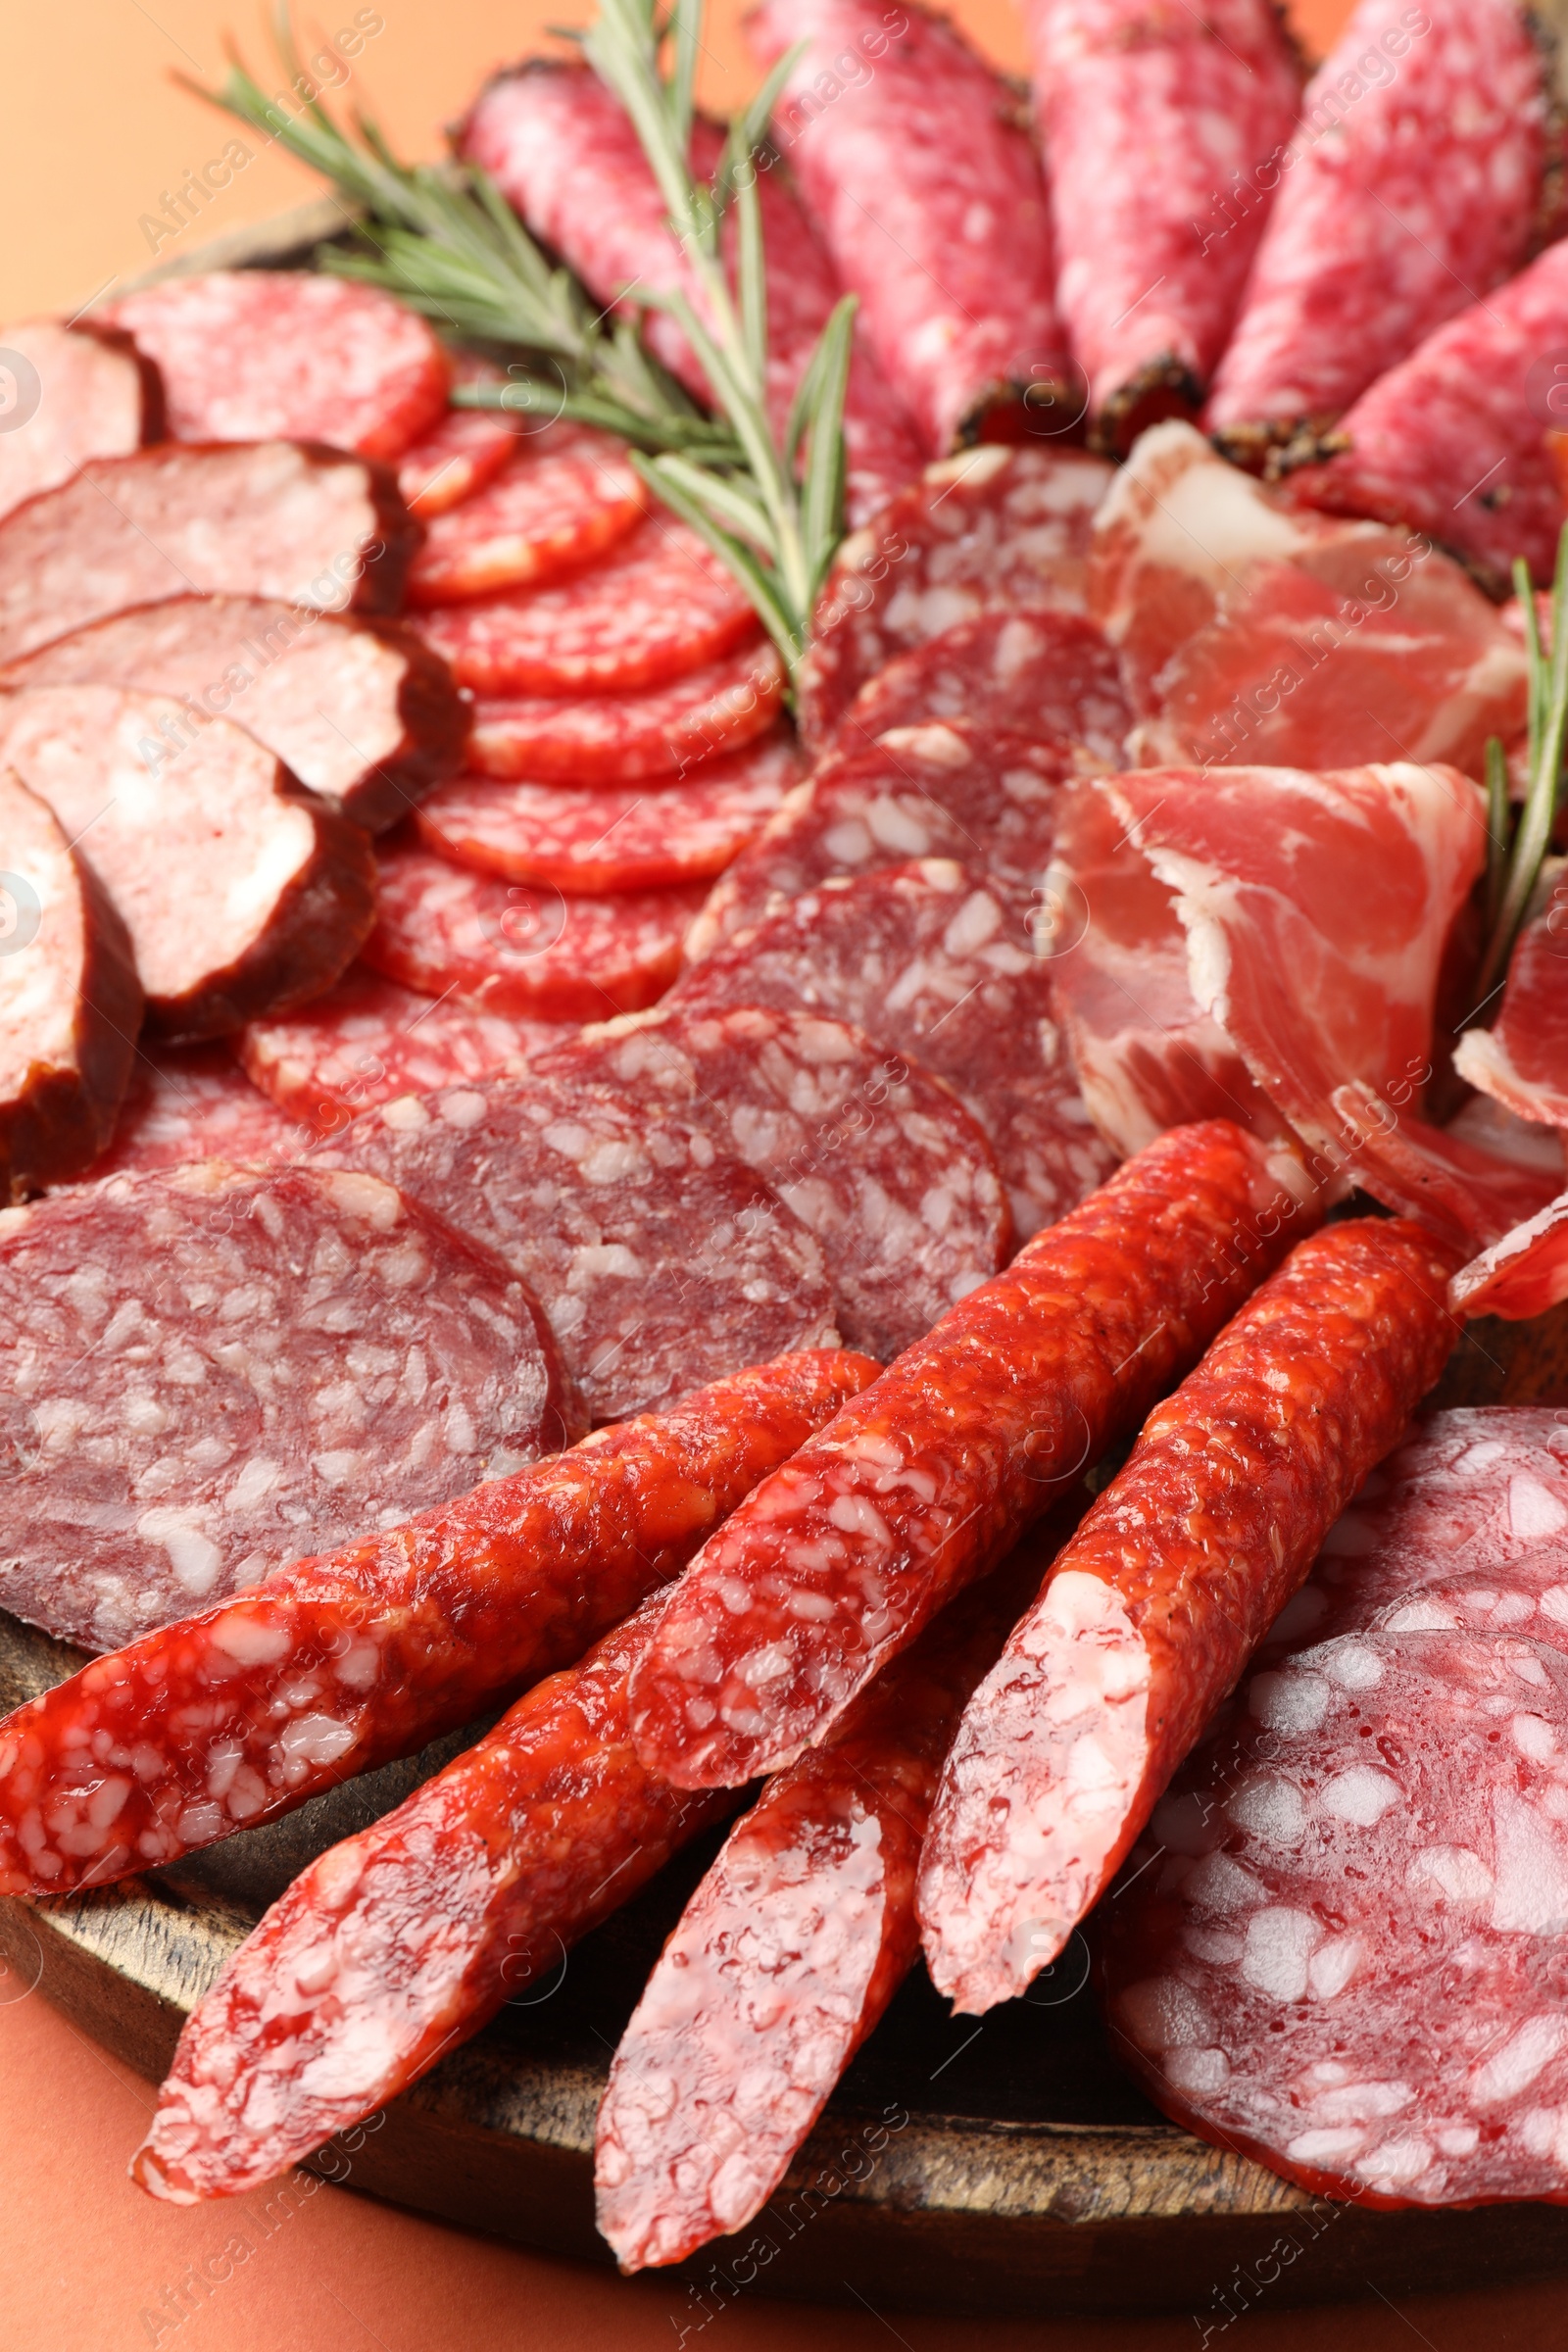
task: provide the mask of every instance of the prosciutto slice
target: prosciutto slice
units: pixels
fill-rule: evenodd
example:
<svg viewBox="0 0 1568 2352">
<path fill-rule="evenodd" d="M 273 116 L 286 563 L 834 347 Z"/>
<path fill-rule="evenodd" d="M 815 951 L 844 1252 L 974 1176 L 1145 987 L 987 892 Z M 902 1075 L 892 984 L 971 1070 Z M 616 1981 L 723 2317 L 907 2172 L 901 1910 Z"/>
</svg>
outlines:
<svg viewBox="0 0 1568 2352">
<path fill-rule="evenodd" d="M 1523 929 L 1513 954 L 1495 1026 L 1466 1029 L 1454 1051 L 1454 1066 L 1462 1078 L 1521 1119 L 1568 1129 L 1568 878 L 1555 884 L 1550 905 Z"/>
</svg>

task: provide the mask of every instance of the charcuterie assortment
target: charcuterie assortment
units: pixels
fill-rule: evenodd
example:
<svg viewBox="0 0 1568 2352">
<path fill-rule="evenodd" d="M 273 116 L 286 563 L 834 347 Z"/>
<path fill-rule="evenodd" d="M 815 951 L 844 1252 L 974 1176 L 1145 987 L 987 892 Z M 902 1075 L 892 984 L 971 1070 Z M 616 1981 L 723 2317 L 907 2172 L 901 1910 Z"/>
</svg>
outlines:
<svg viewBox="0 0 1568 2352">
<path fill-rule="evenodd" d="M 1313 2193 L 1380 2207 L 1567 2197 L 1568 1439 L 1480 1316 L 1525 1324 L 1568 1302 L 1568 219 L 1551 59 L 1515 0 L 1365 0 L 1314 73 L 1266 0 L 1026 0 L 1027 86 L 918 0 L 764 0 L 747 25 L 762 85 L 726 125 L 696 105 L 701 8 L 603 0 L 574 56 L 523 59 L 478 92 L 436 173 L 317 105 L 291 124 L 238 63 L 216 100 L 332 180 L 352 224 L 307 268 L 182 269 L 2 337 L 25 416 L 0 434 L 0 1608 L 91 1655 L 0 1723 L 0 1895 L 68 1897 L 182 1862 L 443 1739 L 426 1780 L 296 1875 L 190 2012 L 135 2178 L 176 2203 L 248 2190 L 413 2084 L 710 1828 L 626 1994 L 596 2128 L 599 2227 L 625 2270 L 677 2263 L 759 2215 L 912 1969 L 967 2015 L 1018 1998 L 1087 1936 L 1113 2051 L 1176 2122 Z M 1449 1356 L 1509 1402 L 1432 1409 Z"/>
</svg>

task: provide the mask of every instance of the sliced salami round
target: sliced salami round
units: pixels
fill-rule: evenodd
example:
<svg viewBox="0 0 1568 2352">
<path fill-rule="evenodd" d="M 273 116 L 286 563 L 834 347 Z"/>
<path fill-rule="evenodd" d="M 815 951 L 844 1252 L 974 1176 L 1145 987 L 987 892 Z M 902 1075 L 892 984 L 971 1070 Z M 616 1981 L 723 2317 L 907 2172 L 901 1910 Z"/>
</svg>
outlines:
<svg viewBox="0 0 1568 2352">
<path fill-rule="evenodd" d="M 799 713 L 804 738 L 814 749 L 827 742 L 861 687 L 897 656 L 989 611 L 1024 609 L 1083 612 L 1091 519 L 1111 479 L 1110 466 L 1078 450 L 984 446 L 935 464 L 840 548 L 819 602 L 800 685 Z"/>
<path fill-rule="evenodd" d="M 457 867 L 422 848 L 402 841 L 380 854 L 376 922 L 361 953 L 372 969 L 428 997 L 455 996 L 486 1011 L 547 1020 L 599 1019 L 647 1006 L 663 994 L 679 968 L 686 931 L 705 899 L 702 884 L 570 901 L 557 888 L 531 886 Z"/>
<path fill-rule="evenodd" d="M 818 1239 L 846 1342 L 886 1362 L 922 1335 L 950 1306 L 996 1272 L 1006 1259 L 1010 1235 L 1006 1201 L 988 1144 L 971 1117 L 948 1087 L 849 1024 L 803 1011 L 743 1007 L 717 1011 L 659 1012 L 609 1027 L 540 1056 L 537 1069 L 612 1089 L 649 1114 L 662 1105 L 703 1126 L 720 1150 L 741 1156 Z"/>
<path fill-rule="evenodd" d="M 285 1168 L 247 1172 L 208 1159 L 188 1167 L 114 1177 L 0 1215 L 0 1354 L 8 1402 L 0 1476 L 6 1502 L 0 1602 L 56 1635 L 101 1650 L 255 1582 L 287 1562 L 401 1521 L 568 1443 L 581 1422 L 542 1317 L 522 1284 L 494 1259 L 374 1177 Z"/>
<path fill-rule="evenodd" d="M 320 442 L 369 458 L 395 461 L 439 417 L 446 404 L 451 363 L 425 319 L 379 289 L 318 273 L 250 270 L 172 279 L 122 297 L 97 314 L 130 334 L 139 350 L 156 364 L 165 386 L 170 433 L 182 441 L 251 441 L 277 437 Z"/>
<path fill-rule="evenodd" d="M 741 587 L 693 532 L 665 514 L 649 516 L 602 562 L 567 584 L 484 599 L 435 612 L 421 625 L 425 640 L 448 662 L 460 683 L 484 696 L 573 695 L 658 686 L 713 662 L 760 633 L 756 612 Z"/>
<path fill-rule="evenodd" d="M 717 1010 L 745 1004 L 815 1010 L 853 1024 L 949 1083 L 992 1144 L 1020 1242 L 1058 1219 L 1111 1173 L 1118 1156 L 1094 1130 L 1052 1009 L 1050 965 L 1038 957 L 1020 910 L 950 859 L 926 859 L 858 876 L 830 879 L 692 967 L 665 1001 L 669 1010 Z"/>
<path fill-rule="evenodd" d="M 1197 1751 L 1155 1812 L 1116 1894 L 1100 1909 L 1107 2008 L 1121 2048 L 1162 2109 L 1231 2152 L 1243 2151 L 1310 2190 L 1377 2206 L 1443 2206 L 1568 2195 L 1568 1660 L 1539 1643 L 1506 1636 L 1436 1633 L 1354 1634 L 1300 1652 L 1246 1687 L 1235 1732 Z"/>
<path fill-rule="evenodd" d="M 214 1157 L 237 1165 L 267 1165 L 295 1159 L 311 1140 L 311 1132 L 270 1101 L 240 1069 L 227 1043 L 179 1048 L 144 1042 L 136 1051 L 133 1072 L 108 1152 L 93 1162 L 92 1178 L 169 1167 Z"/>
<path fill-rule="evenodd" d="M 409 573 L 408 595 L 414 605 L 440 606 L 491 595 L 502 589 L 548 580 L 581 566 L 626 536 L 642 516 L 647 497 L 620 442 L 593 428 L 559 422 L 519 443 L 504 468 L 486 485 L 450 512 L 432 516 L 424 543 Z"/>
<path fill-rule="evenodd" d="M 526 1079 L 400 1100 L 365 1115 L 329 1151 L 331 1165 L 364 1167 L 383 1176 L 492 1250 L 526 1282 L 549 1315 L 566 1364 L 596 1424 L 662 1407 L 695 1386 L 792 1348 L 837 1345 L 834 1312 L 819 1245 L 738 1154 L 716 1149 L 708 1128 L 665 1104 L 535 1070 Z"/>
<path fill-rule="evenodd" d="M 1061 743 L 1111 768 L 1124 764 L 1124 740 L 1132 721 L 1114 650 L 1095 623 L 1068 613 L 998 611 L 959 624 L 892 661 L 859 690 L 834 737 L 837 748 L 859 750 L 889 730 L 938 721 L 956 722 L 1021 738 Z"/>
<path fill-rule="evenodd" d="M 61 686 L 0 694 L 0 756 L 56 813 L 126 925 L 151 1025 L 172 1039 L 194 1041 L 230 1032 L 260 1013 L 305 1001 L 331 983 L 352 959 L 374 918 L 375 866 L 366 834 L 300 787 L 273 755 L 238 726 L 216 718 L 191 739 L 182 704 L 112 686 Z"/>
<path fill-rule="evenodd" d="M 124 925 L 46 804 L 0 761 L 0 833 L 5 866 L 0 872 L 0 1201 L 12 1201 L 45 1184 L 74 1176 L 89 1166 L 108 1143 L 129 1079 L 143 998 Z"/>
<path fill-rule="evenodd" d="M 739 749 L 771 727 L 780 710 L 786 679 L 777 652 L 768 644 L 742 648 L 670 683 L 633 693 L 589 695 L 570 699 L 532 697 L 478 703 L 468 752 L 470 764 L 484 775 L 581 784 L 615 784 L 681 773 L 720 752 Z"/>
<path fill-rule="evenodd" d="M 68 481 L 88 459 L 123 456 L 160 437 L 164 425 L 162 388 L 155 369 L 137 356 L 127 335 L 51 320 L 31 320 L 0 327 L 3 372 L 10 378 L 7 431 L 0 438 L 0 519 L 29 498 Z"/>
<path fill-rule="evenodd" d="M 517 452 L 518 422 L 498 412 L 447 408 L 399 458 L 398 487 L 411 512 L 427 519 L 460 505 L 492 480 Z M 462 355 L 453 362 L 453 384 L 498 386 L 508 381 L 499 368 L 476 356 Z"/>
<path fill-rule="evenodd" d="M 383 830 L 460 764 L 470 714 L 443 664 L 417 637 L 395 623 L 328 613 L 262 598 L 213 595 L 179 597 L 118 613 L 42 648 L 0 671 L 0 687 L 109 684 L 176 697 L 184 707 L 178 733 L 187 738 L 215 717 L 227 716 L 277 755 L 298 779 L 367 830 Z"/>
<path fill-rule="evenodd" d="M 333 1136 L 363 1111 L 403 1095 L 432 1093 L 449 1086 L 521 1073 L 534 1050 L 559 1042 L 559 1027 L 488 1013 L 452 999 L 438 1002 L 356 963 L 330 991 L 290 1015 L 250 1023 L 235 1041 L 235 1053 L 254 1091 L 315 1138 Z"/>
<path fill-rule="evenodd" d="M 649 889 L 710 877 L 725 868 L 757 835 L 801 775 L 802 763 L 792 731 L 782 728 L 739 752 L 706 761 L 681 781 L 653 780 L 650 786 L 574 787 L 459 776 L 416 813 L 417 833 L 438 854 L 467 867 L 579 895 Z"/>
</svg>

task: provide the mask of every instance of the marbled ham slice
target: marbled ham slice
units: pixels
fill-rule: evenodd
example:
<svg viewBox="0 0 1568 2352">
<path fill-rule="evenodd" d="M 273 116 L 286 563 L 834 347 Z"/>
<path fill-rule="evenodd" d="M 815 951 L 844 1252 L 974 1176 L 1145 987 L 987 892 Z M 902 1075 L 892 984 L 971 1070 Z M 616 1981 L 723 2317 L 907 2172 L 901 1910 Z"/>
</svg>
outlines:
<svg viewBox="0 0 1568 2352">
<path fill-rule="evenodd" d="M 1549 906 L 1523 930 L 1514 950 L 1496 1024 L 1465 1030 L 1454 1052 L 1454 1065 L 1460 1076 L 1521 1119 L 1568 1129 L 1568 888 L 1557 884 Z"/>
</svg>

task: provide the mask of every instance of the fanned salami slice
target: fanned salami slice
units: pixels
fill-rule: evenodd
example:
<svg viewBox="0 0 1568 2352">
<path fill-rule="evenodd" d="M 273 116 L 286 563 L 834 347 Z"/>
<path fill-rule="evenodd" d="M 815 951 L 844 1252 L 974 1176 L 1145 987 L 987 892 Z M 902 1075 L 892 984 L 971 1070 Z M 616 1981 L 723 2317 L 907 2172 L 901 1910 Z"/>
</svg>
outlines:
<svg viewBox="0 0 1568 2352">
<path fill-rule="evenodd" d="M 338 1133 L 360 1112 L 404 1095 L 432 1093 L 456 1084 L 518 1075 L 538 1048 L 558 1041 L 557 1026 L 487 1013 L 452 999 L 435 1001 L 356 964 L 326 993 L 291 1014 L 250 1023 L 234 1041 L 234 1051 L 259 1104 L 269 1097 L 302 1144 Z M 245 1154 L 224 1148 L 221 1155 L 234 1158 Z"/>
<path fill-rule="evenodd" d="M 680 965 L 685 932 L 705 901 L 702 884 L 586 899 L 459 868 L 421 848 L 401 841 L 379 854 L 376 921 L 361 952 L 370 968 L 430 998 L 456 997 L 486 1012 L 544 1020 L 599 1019 L 648 1006 L 669 986 Z"/>
<path fill-rule="evenodd" d="M 1523 264 L 1542 209 L 1547 159 L 1548 66 L 1545 51 L 1516 0 L 1455 0 L 1415 11 L 1398 0 L 1362 0 L 1302 95 L 1300 123 L 1287 148 L 1250 158 L 1241 186 L 1216 190 L 1204 226 L 1215 243 L 1232 235 L 1231 211 L 1268 214 L 1236 328 L 1215 375 L 1204 422 L 1244 460 L 1325 427 L 1445 319 L 1500 284 Z"/>
<path fill-rule="evenodd" d="M 884 1361 L 898 1354 L 1006 1260 L 1010 1236 L 1006 1200 L 985 1136 L 949 1088 L 846 1022 L 803 1011 L 743 1007 L 648 1014 L 559 1048 L 536 1065 L 585 1087 L 609 1087 L 651 1113 L 664 1106 L 709 1132 L 720 1150 L 743 1159 L 820 1243 L 845 1342 Z"/>
<path fill-rule="evenodd" d="M 443 788 L 416 815 L 418 836 L 440 855 L 475 870 L 574 894 L 639 891 L 710 877 L 724 868 L 752 842 L 800 776 L 802 763 L 792 732 L 780 728 L 740 752 L 706 760 L 680 781 L 656 777 L 647 785 L 576 787 L 461 777 Z"/>
<path fill-rule="evenodd" d="M 546 581 L 584 565 L 631 532 L 643 514 L 647 496 L 619 441 L 594 428 L 560 421 L 516 444 L 503 470 L 458 507 L 432 516 L 408 576 L 408 598 L 416 607 L 458 604 L 515 586 Z"/>
<path fill-rule="evenodd" d="M 712 662 L 760 632 L 750 599 L 694 533 L 663 513 L 650 516 L 591 570 L 564 585 L 475 601 L 434 612 L 420 623 L 424 640 L 447 661 L 460 683 L 480 695 L 576 695 L 655 687 Z"/>
<path fill-rule="evenodd" d="M 177 698 L 183 707 L 166 746 L 172 755 L 212 718 L 226 716 L 275 753 L 299 780 L 368 830 L 382 830 L 459 765 L 469 722 L 468 710 L 439 660 L 409 629 L 246 596 L 184 596 L 112 615 L 0 669 L 0 688 L 106 683 Z"/>
<path fill-rule="evenodd" d="M 1190 2129 L 1309 2189 L 1369 2206 L 1446 2206 L 1568 2195 L 1568 2030 L 1563 2019 L 1563 1935 L 1568 1922 L 1568 1665 L 1555 1649 L 1503 1634 L 1362 1632 L 1297 1652 L 1245 1685 L 1235 1726 L 1197 1754 L 1154 1816 L 1114 1900 L 1102 1908 L 1104 1998 L 1119 2045 L 1155 2102 Z"/>
<path fill-rule="evenodd" d="M 29 320 L 0 327 L 0 347 L 5 353 L 8 429 L 0 439 L 0 518 L 33 496 L 67 482 L 88 459 L 118 458 L 161 437 L 164 424 L 162 387 L 155 369 L 138 358 L 127 336 L 78 323 L 69 326 L 53 320 Z"/>
<path fill-rule="evenodd" d="M 669 228 L 666 208 L 624 109 L 588 67 L 535 59 L 488 83 L 458 135 L 461 154 L 490 171 L 533 233 L 562 258 L 601 302 L 634 315 L 641 290 L 685 291 L 703 316 L 706 300 Z M 768 317 L 767 403 L 773 430 L 781 432 L 813 348 L 843 291 L 823 248 L 780 171 L 759 173 Z M 845 418 L 850 518 L 857 525 L 877 511 L 917 472 L 922 451 L 894 385 L 881 376 L 862 347 L 852 359 Z M 687 340 L 673 321 L 656 312 L 646 321 L 647 342 L 661 361 L 705 404 L 712 392 Z M 714 124 L 700 120 L 694 127 L 691 158 L 697 172 L 712 174 L 724 136 Z"/>
<path fill-rule="evenodd" d="M 460 505 L 492 480 L 517 452 L 518 420 L 496 412 L 448 408 L 402 453 L 397 466 L 399 491 L 412 512 L 426 519 Z M 509 379 L 489 361 L 464 354 L 453 361 L 452 386 L 503 386 Z"/>
<path fill-rule="evenodd" d="M 1411 355 L 1377 379 L 1346 413 L 1338 429 L 1349 445 L 1323 463 L 1302 467 L 1289 478 L 1293 496 L 1327 513 L 1404 522 L 1461 555 L 1498 594 L 1506 588 L 1514 559 L 1525 559 L 1538 585 L 1550 582 L 1566 508 L 1545 437 L 1558 354 L 1568 348 L 1568 244 L 1558 242 L 1523 272 L 1432 332 Z"/>
<path fill-rule="evenodd" d="M 858 691 L 834 739 L 836 748 L 861 749 L 889 730 L 939 721 L 957 722 L 998 734 L 1068 745 L 1106 767 L 1120 767 L 1131 715 L 1113 650 L 1096 624 L 1067 613 L 999 611 L 959 624 L 892 661 Z"/>
<path fill-rule="evenodd" d="M 766 0 L 747 21 L 753 51 L 765 68 L 801 44 L 775 112 L 776 132 L 841 279 L 860 297 L 860 321 L 885 383 L 900 385 L 929 458 L 939 458 L 1004 416 L 1013 431 L 1065 432 L 1083 414 L 1054 298 L 1054 270 L 1045 179 L 1015 95 L 947 21 L 916 7 L 893 15 L 873 0 Z"/>
<path fill-rule="evenodd" d="M 382 461 L 396 460 L 442 415 L 450 379 L 450 361 L 424 318 L 379 289 L 319 273 L 247 270 L 171 279 L 113 300 L 99 316 L 130 334 L 139 350 L 156 364 L 164 384 L 170 433 L 186 442 L 290 439 L 318 442 Z"/>
<path fill-rule="evenodd" d="M 125 924 L 152 1026 L 172 1039 L 194 1041 L 230 1032 L 252 1016 L 302 1002 L 331 983 L 352 959 L 374 919 L 375 864 L 366 834 L 299 787 L 272 754 L 232 722 L 215 719 L 180 750 L 180 704 L 112 686 L 60 686 L 0 694 L 0 756 L 54 811 Z"/>
<path fill-rule="evenodd" d="M 0 881 L 0 1200 L 10 1202 L 46 1184 L 78 1175 L 109 1142 L 131 1070 L 143 1000 L 125 928 L 45 801 L 26 789 L 15 773 L 0 763 L 0 830 L 7 868 Z"/>
<path fill-rule="evenodd" d="M 956 724 L 935 724 L 888 732 L 870 751 L 830 755 L 787 799 L 779 813 L 717 883 L 687 942 L 687 955 L 694 961 L 831 875 L 872 871 L 929 856 L 963 863 L 1005 898 L 1026 906 L 1037 898 L 1050 860 L 1064 784 L 1072 774 L 1071 756 L 1056 746 L 992 736 Z"/>
<path fill-rule="evenodd" d="M 295 1159 L 311 1140 L 311 1132 L 269 1099 L 238 1066 L 227 1043 L 181 1048 L 145 1042 L 138 1047 L 129 1083 L 109 1150 L 92 1163 L 92 1179 L 170 1167 L 211 1157 L 241 1165 L 264 1165 Z"/>
<path fill-rule="evenodd" d="M 1117 1156 L 1094 1130 L 1053 1013 L 1050 965 L 1036 955 L 1028 922 L 1019 911 L 952 860 L 928 859 L 856 877 L 830 879 L 691 967 L 665 1002 L 671 1011 L 762 1005 L 819 1011 L 856 1025 L 951 1084 L 993 1146 L 1019 1241 L 1057 1219 L 1109 1174 Z"/>
<path fill-rule="evenodd" d="M 1264 200 L 1236 219 L 1226 202 L 1238 177 L 1246 184 L 1284 148 L 1297 122 L 1300 77 L 1269 0 L 1226 0 L 1201 12 L 1158 9 L 1148 0 L 1031 0 L 1027 8 L 1040 125 L 1051 164 L 1052 208 L 1059 269 L 1056 296 L 1076 359 L 1089 379 L 1092 417 L 1104 446 L 1125 450 L 1143 425 L 1180 409 L 1196 410 L 1232 327 L 1266 211 Z"/>
<path fill-rule="evenodd" d="M 985 446 L 930 466 L 869 524 L 843 543 L 825 583 L 799 683 L 799 715 L 804 739 L 817 750 L 830 739 L 862 686 L 897 657 L 987 612 L 1026 610 L 1083 612 L 1092 518 L 1112 478 L 1109 466 L 1080 451 Z"/>
<path fill-rule="evenodd" d="M 524 1287 L 492 1257 L 372 1177 L 279 1167 L 250 1173 L 211 1159 L 187 1167 L 120 1176 L 5 1212 L 0 1231 L 7 1435 L 1 1596 L 8 1610 L 98 1650 L 257 1581 L 288 1561 L 405 1519 L 566 1442 L 572 1410 L 548 1331 Z"/>
<path fill-rule="evenodd" d="M 1457 1074 L 1522 1119 L 1568 1129 L 1568 940 L 1561 903 L 1555 897 L 1550 906 L 1523 929 L 1513 952 L 1498 1014 L 1492 1029 L 1473 1028 L 1463 1032 L 1453 1053 Z"/>
<path fill-rule="evenodd" d="M 596 1424 L 665 1406 L 683 1391 L 791 1349 L 838 1345 L 831 1296 L 817 1241 L 733 1150 L 716 1150 L 709 1125 L 678 1101 L 630 1099 L 623 1090 L 534 1069 L 525 1080 L 454 1088 L 426 1099 L 408 1097 L 364 1115 L 331 1149 L 331 1165 L 371 1169 L 502 1257 L 544 1304 L 567 1366 Z"/>
<path fill-rule="evenodd" d="M 264 597 L 325 612 L 386 612 L 397 610 L 409 562 L 420 533 L 382 468 L 344 455 L 274 441 L 234 447 L 162 444 L 120 460 L 91 460 L 69 483 L 32 499 L 0 522 L 0 662 L 5 663 L 114 612 L 193 593 Z"/>
<path fill-rule="evenodd" d="M 485 775 L 581 784 L 618 784 L 681 773 L 720 752 L 738 750 L 769 728 L 780 710 L 785 683 L 783 666 L 772 645 L 747 646 L 666 684 L 631 693 L 599 693 L 570 698 L 532 697 L 479 702 L 467 754 L 472 766 Z"/>
</svg>

